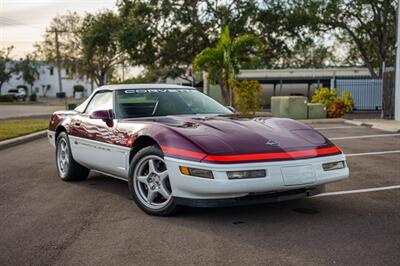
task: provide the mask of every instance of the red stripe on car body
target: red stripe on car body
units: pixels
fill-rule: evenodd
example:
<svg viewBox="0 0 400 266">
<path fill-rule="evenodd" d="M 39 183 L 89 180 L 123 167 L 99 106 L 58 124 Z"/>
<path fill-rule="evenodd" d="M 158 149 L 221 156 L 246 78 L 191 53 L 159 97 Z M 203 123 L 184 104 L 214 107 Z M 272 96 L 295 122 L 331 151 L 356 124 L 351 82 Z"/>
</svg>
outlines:
<svg viewBox="0 0 400 266">
<path fill-rule="evenodd" d="M 267 161 L 291 159 L 312 157 L 316 157 L 320 156 L 338 154 L 342 152 L 338 147 L 334 146 L 326 148 L 322 148 L 307 150 L 303 150 L 286 152 L 264 153 L 252 154 L 230 155 L 208 155 L 201 153 L 178 148 L 174 148 L 166 146 L 162 146 L 163 152 L 169 155 L 176 156 L 194 158 L 198 159 L 202 159 L 209 162 L 226 163 L 244 162 L 253 161 Z"/>
<path fill-rule="evenodd" d="M 340 149 L 335 146 L 327 148 L 321 148 L 309 150 L 305 150 L 286 152 L 266 153 L 258 154 L 254 154 L 232 155 L 223 156 L 215 155 L 217 156 L 211 155 L 207 156 L 204 160 L 212 162 L 234 162 L 247 161 L 280 160 L 302 158 L 323 156 L 321 155 L 337 154 L 341 152 Z"/>
<path fill-rule="evenodd" d="M 161 146 L 163 152 L 169 154 L 183 157 L 187 157 L 199 159 L 204 159 L 202 158 L 206 157 L 206 154 L 192 151 L 183 149 L 170 147 L 166 146 Z"/>
</svg>

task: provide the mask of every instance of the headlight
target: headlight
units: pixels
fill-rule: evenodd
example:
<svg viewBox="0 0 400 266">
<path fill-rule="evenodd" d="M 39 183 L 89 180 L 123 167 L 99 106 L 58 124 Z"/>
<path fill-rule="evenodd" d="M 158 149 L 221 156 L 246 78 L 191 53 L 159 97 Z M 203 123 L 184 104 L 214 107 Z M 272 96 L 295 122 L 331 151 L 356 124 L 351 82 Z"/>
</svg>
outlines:
<svg viewBox="0 0 400 266">
<path fill-rule="evenodd" d="M 255 178 L 259 178 L 266 177 L 266 170 L 262 169 L 263 170 L 257 170 L 239 171 L 227 171 L 228 179 L 238 179 Z"/>
<path fill-rule="evenodd" d="M 322 164 L 322 166 L 324 170 L 325 171 L 336 170 L 345 168 L 345 162 L 343 161 L 337 161 L 339 162 L 334 162 Z"/>
<path fill-rule="evenodd" d="M 183 166 L 180 166 L 179 168 L 181 173 L 185 175 L 195 176 L 198 177 L 214 179 L 213 175 L 212 171 L 203 169 L 191 168 Z"/>
</svg>

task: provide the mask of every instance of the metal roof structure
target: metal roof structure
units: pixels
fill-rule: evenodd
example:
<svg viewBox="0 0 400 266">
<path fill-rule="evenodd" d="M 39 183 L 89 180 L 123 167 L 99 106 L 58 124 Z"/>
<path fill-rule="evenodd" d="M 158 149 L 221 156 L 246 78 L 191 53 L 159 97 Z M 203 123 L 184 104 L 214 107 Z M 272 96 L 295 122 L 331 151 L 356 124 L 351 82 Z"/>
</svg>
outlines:
<svg viewBox="0 0 400 266">
<path fill-rule="evenodd" d="M 270 83 L 270 84 L 283 82 L 284 83 L 307 83 L 320 81 L 321 83 L 329 81 L 333 78 L 344 78 L 348 79 L 357 78 L 370 78 L 371 74 L 367 68 L 357 68 L 353 67 L 351 68 L 329 68 L 319 69 L 315 68 L 299 69 L 253 69 L 255 70 L 245 69 L 241 70 L 237 77 L 240 80 L 257 80 L 261 83 Z"/>
</svg>

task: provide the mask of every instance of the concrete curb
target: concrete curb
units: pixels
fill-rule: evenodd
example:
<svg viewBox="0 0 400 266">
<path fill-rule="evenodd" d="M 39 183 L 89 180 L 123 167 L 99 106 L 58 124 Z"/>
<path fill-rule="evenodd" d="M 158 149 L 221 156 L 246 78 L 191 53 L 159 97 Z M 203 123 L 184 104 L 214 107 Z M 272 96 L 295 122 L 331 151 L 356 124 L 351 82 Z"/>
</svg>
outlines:
<svg viewBox="0 0 400 266">
<path fill-rule="evenodd" d="M 329 124 L 340 123 L 344 123 L 345 121 L 345 119 L 341 118 L 329 118 L 325 119 L 317 119 L 301 120 L 297 120 L 305 124 Z"/>
<path fill-rule="evenodd" d="M 14 116 L 4 117 L 0 117 L 0 120 L 15 120 L 32 119 L 50 119 L 50 118 L 52 114 L 36 114 L 34 115 L 28 115 Z"/>
<path fill-rule="evenodd" d="M 387 132 L 394 133 L 400 133 L 400 129 L 392 126 L 378 123 L 372 122 L 363 121 L 351 120 L 347 120 L 343 123 L 360 126 L 363 126 L 375 129 L 380 130 Z"/>
<path fill-rule="evenodd" d="M 7 140 L 1 141 L 0 142 L 0 150 L 3 150 L 14 146 L 32 141 L 38 139 L 45 137 L 46 137 L 47 133 L 47 130 L 43 130 L 43 131 L 36 132 L 31 134 L 15 138 Z"/>
</svg>

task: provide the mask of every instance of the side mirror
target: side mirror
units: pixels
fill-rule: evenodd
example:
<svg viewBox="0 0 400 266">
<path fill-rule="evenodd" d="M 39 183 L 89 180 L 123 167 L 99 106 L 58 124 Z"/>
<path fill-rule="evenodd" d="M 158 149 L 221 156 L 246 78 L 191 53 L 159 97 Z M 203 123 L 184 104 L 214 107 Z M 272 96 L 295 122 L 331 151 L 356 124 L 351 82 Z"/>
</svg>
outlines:
<svg viewBox="0 0 400 266">
<path fill-rule="evenodd" d="M 89 117 L 92 119 L 100 119 L 104 121 L 107 125 L 107 126 L 112 127 L 113 125 L 113 120 L 111 114 L 112 113 L 108 110 L 96 110 L 91 113 Z"/>
<path fill-rule="evenodd" d="M 230 106 L 226 106 L 228 109 L 234 113 L 237 113 L 236 109 L 234 107 Z"/>
</svg>

